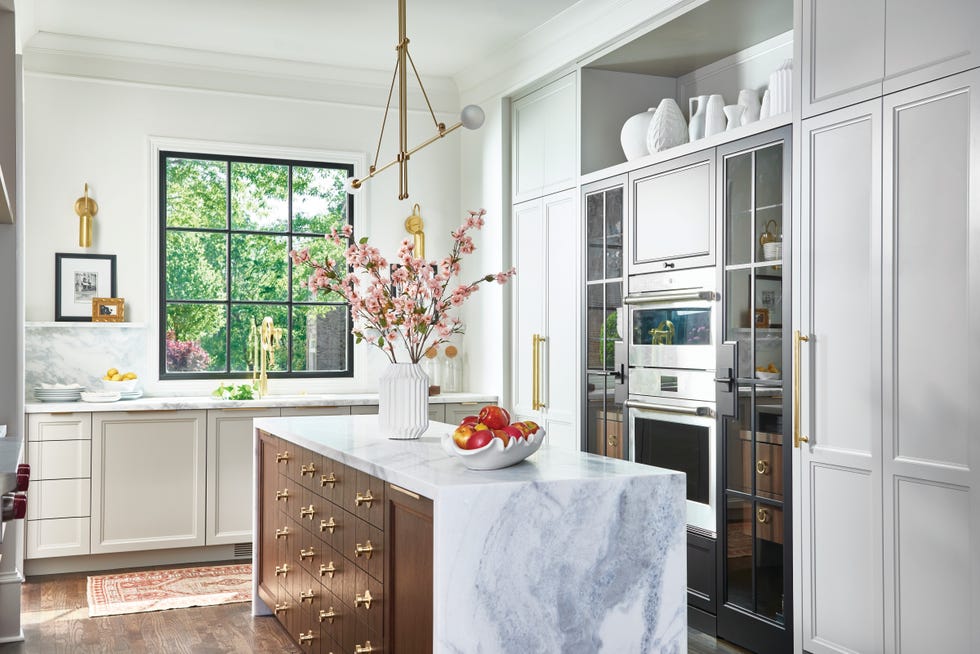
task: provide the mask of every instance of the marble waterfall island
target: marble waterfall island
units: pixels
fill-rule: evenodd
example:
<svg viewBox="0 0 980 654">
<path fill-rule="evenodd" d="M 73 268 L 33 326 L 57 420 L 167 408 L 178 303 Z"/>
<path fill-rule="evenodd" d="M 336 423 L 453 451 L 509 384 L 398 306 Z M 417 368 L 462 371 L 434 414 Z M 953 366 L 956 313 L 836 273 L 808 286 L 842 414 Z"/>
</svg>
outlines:
<svg viewBox="0 0 980 654">
<path fill-rule="evenodd" d="M 267 592 L 261 602 L 263 582 L 288 603 L 282 580 L 262 581 L 261 564 L 271 569 L 273 556 L 287 556 L 270 526 L 262 528 L 262 520 L 283 520 L 286 502 L 277 502 L 276 493 L 290 486 L 304 485 L 301 510 L 342 515 L 357 525 L 358 535 L 371 519 L 352 499 L 373 481 L 379 484 L 374 496 L 387 492 L 374 542 L 376 555 L 388 545 L 383 572 L 367 578 L 387 600 L 383 614 L 400 616 L 399 600 L 397 542 L 405 543 L 405 534 L 396 532 L 392 506 L 406 492 L 432 507 L 425 542 L 431 537 L 431 578 L 416 583 L 431 586 L 431 610 L 421 622 L 434 653 L 553 652 L 557 653 L 640 652 L 682 653 L 687 651 L 685 478 L 680 473 L 598 456 L 543 447 L 521 464 L 493 471 L 472 471 L 442 449 L 439 438 L 454 426 L 434 422 L 419 441 L 398 441 L 380 437 L 375 416 L 256 418 L 257 505 L 256 510 L 256 613 L 267 613 L 272 596 Z M 396 653 L 408 637 L 397 632 L 405 623 L 386 617 L 383 630 L 371 632 L 371 614 L 353 602 L 350 610 L 359 629 Z M 309 629 L 296 625 L 292 638 L 338 638 L 313 619 Z M 347 551 L 334 553 L 361 575 L 371 564 L 354 552 L 353 539 Z M 338 479 L 319 496 L 320 485 L 299 470 L 317 464 L 317 477 Z M 316 595 L 330 596 L 332 578 L 321 577 L 322 586 L 311 583 Z M 295 565 L 315 570 L 315 561 L 299 560 Z M 316 520 L 311 517 L 310 529 L 316 545 Z M 333 552 L 323 533 L 323 552 Z M 276 614 L 287 630 L 294 623 Z M 344 489 L 344 479 L 356 483 Z"/>
</svg>

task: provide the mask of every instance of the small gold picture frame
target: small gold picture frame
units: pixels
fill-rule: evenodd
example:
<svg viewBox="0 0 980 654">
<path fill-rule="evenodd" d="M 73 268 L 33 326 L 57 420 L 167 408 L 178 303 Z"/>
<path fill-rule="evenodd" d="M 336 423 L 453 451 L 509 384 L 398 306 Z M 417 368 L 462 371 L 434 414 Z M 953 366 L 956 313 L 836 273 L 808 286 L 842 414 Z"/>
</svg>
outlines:
<svg viewBox="0 0 980 654">
<path fill-rule="evenodd" d="M 124 322 L 124 298 L 110 298 L 94 297 L 92 300 L 92 316 L 91 318 L 93 322 Z"/>
<path fill-rule="evenodd" d="M 770 311 L 766 308 L 755 308 L 755 328 L 770 328 Z"/>
</svg>

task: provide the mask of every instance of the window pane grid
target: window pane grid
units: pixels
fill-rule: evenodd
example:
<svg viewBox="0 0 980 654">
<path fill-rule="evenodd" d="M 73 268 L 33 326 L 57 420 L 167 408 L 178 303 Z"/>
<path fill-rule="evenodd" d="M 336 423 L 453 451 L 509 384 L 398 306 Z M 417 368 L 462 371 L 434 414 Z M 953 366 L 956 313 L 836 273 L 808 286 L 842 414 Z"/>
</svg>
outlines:
<svg viewBox="0 0 980 654">
<path fill-rule="evenodd" d="M 300 290 L 301 275 L 287 255 L 289 250 L 309 247 L 310 242 L 325 242 L 323 230 L 312 231 L 310 227 L 338 227 L 351 222 L 353 199 L 343 191 L 340 181 L 353 174 L 353 166 L 310 162 L 163 152 L 161 156 L 161 368 L 161 377 L 240 378 L 242 355 L 233 348 L 246 346 L 249 320 L 256 319 L 241 312 L 262 307 L 279 316 L 275 324 L 284 329 L 282 345 L 276 353 L 277 370 L 269 377 L 352 377 L 352 347 L 349 308 L 336 294 L 326 294 L 319 300 Z M 169 193 L 169 162 L 193 163 L 199 160 L 220 164 L 224 170 L 224 228 L 186 223 L 195 220 L 194 210 L 183 212 L 183 223 L 169 225 L 173 196 L 180 200 L 189 194 Z M 212 297 L 176 297 L 194 293 L 174 293 L 167 277 L 168 267 L 173 275 L 181 275 L 185 266 L 174 266 L 166 237 L 172 234 L 191 239 L 224 236 L 224 290 L 220 294 L 212 284 Z M 175 327 L 171 340 L 170 323 L 177 323 L 177 311 L 206 311 L 209 306 L 221 311 L 224 325 L 212 326 L 213 336 L 223 330 L 224 352 L 214 356 L 224 362 L 219 368 L 175 369 L 169 368 L 171 349 L 200 347 L 201 337 L 182 340 Z M 284 183 L 286 220 L 284 226 L 275 222 L 267 230 L 269 205 L 283 200 L 276 192 L 269 203 L 261 194 L 261 174 Z M 305 214 L 297 225 L 296 168 L 303 168 Z M 249 258 L 250 253 L 273 254 L 267 260 L 280 269 L 269 275 L 269 266 Z M 260 229 L 243 207 L 249 203 L 266 211 L 258 215 Z M 200 168 L 211 171 L 211 189 L 219 175 L 212 166 Z M 236 180 L 235 174 L 247 175 L 251 171 L 252 179 Z M 199 257 L 200 266 L 215 265 Z M 235 190 L 245 201 L 233 197 Z"/>
</svg>

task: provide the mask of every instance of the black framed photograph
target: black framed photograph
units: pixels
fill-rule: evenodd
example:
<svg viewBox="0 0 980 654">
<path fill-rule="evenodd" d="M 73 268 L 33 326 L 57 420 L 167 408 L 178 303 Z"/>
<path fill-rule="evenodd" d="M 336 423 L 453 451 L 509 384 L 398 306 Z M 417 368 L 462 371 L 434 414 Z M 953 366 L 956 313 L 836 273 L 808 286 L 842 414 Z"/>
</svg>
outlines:
<svg viewBox="0 0 980 654">
<path fill-rule="evenodd" d="M 782 328 L 782 277 L 776 276 L 757 275 L 755 282 L 756 327 Z M 766 309 L 766 325 L 760 325 L 758 312 L 762 309 Z"/>
<path fill-rule="evenodd" d="M 64 253 L 55 253 L 55 321 L 92 322 L 93 298 L 111 298 L 116 296 L 116 255 L 107 255 Z"/>
</svg>

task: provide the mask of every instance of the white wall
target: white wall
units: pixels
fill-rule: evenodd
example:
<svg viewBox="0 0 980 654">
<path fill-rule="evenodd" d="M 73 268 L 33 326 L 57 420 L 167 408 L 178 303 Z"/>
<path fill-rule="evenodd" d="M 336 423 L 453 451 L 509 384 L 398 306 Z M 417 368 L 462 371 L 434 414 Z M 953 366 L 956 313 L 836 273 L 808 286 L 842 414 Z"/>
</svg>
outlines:
<svg viewBox="0 0 980 654">
<path fill-rule="evenodd" d="M 33 71 L 27 46 L 25 88 L 26 203 L 30 208 L 26 223 L 26 275 L 30 283 L 25 301 L 27 321 L 52 321 L 54 316 L 54 252 L 82 252 L 77 243 L 78 220 L 72 208 L 86 181 L 100 208 L 94 226 L 93 246 L 84 252 L 117 254 L 117 294 L 126 299 L 127 320 L 146 323 L 150 342 L 156 342 L 156 307 L 149 300 L 158 275 L 148 243 L 157 228 L 157 209 L 152 203 L 150 137 L 351 152 L 373 159 L 384 106 L 292 99 L 138 83 L 49 73 L 50 63 L 45 61 L 45 72 Z M 449 231 L 459 223 L 459 147 L 454 134 L 414 155 L 409 165 L 410 200 L 397 201 L 397 171 L 392 169 L 367 182 L 357 201 L 356 229 L 392 256 L 405 235 L 403 223 L 414 202 L 421 203 L 427 234 L 427 253 L 431 258 L 449 250 Z M 356 380 L 333 381 L 273 382 L 274 393 L 295 390 L 358 390 L 375 388 L 380 358 L 367 355 L 364 346 L 355 348 Z M 159 392 L 208 392 L 217 382 L 195 384 L 143 380 L 148 390 Z M 434 132 L 429 114 L 410 113 L 410 143 L 419 142 Z M 380 163 L 393 157 L 397 130 L 390 117 Z M 378 88 L 377 103 L 385 102 L 387 88 Z M 453 113 L 444 113 L 439 120 L 453 121 Z"/>
</svg>

